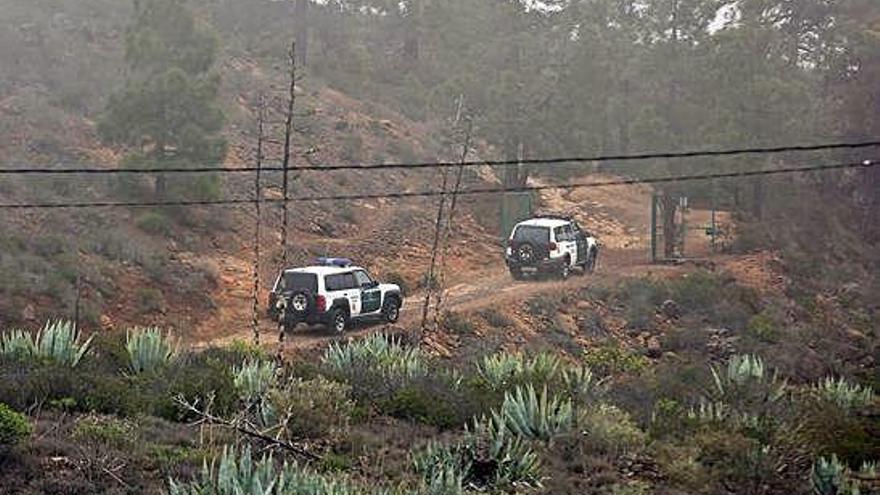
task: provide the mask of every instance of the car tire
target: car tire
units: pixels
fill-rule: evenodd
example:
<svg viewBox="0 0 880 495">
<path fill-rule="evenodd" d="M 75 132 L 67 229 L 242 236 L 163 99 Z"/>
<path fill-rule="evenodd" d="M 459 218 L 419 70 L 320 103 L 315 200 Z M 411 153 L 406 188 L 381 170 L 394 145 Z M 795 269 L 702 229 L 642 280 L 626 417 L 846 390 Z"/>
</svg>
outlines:
<svg viewBox="0 0 880 495">
<path fill-rule="evenodd" d="M 347 312 L 340 308 L 335 308 L 330 311 L 327 322 L 328 329 L 335 334 L 339 335 L 343 334 L 349 325 L 349 320 Z"/>
<path fill-rule="evenodd" d="M 517 268 L 510 268 L 509 270 L 512 278 L 517 281 L 520 281 L 524 279 L 524 276 L 523 271 Z"/>
<path fill-rule="evenodd" d="M 519 245 L 515 247 L 514 254 L 519 261 L 524 264 L 530 264 L 536 261 L 537 256 L 537 252 L 535 248 L 530 242 L 524 242 Z"/>
<path fill-rule="evenodd" d="M 561 280 L 567 280 L 569 277 L 571 272 L 569 260 L 565 259 L 562 263 L 559 270 L 559 276 Z"/>
<path fill-rule="evenodd" d="M 392 324 L 396 323 L 399 319 L 400 315 L 400 303 L 396 298 L 392 297 L 385 302 L 383 306 L 382 313 L 384 318 L 387 323 Z"/>
<path fill-rule="evenodd" d="M 598 262 L 598 251 L 594 250 L 589 255 L 588 261 L 585 267 L 585 271 L 592 274 L 595 270 Z"/>
</svg>

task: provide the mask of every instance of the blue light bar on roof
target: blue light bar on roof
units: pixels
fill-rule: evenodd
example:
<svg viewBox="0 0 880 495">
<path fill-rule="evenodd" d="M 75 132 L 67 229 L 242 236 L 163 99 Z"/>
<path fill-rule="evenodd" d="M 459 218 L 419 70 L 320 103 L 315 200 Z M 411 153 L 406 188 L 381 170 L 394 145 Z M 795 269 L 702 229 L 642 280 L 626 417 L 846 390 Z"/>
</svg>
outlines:
<svg viewBox="0 0 880 495">
<path fill-rule="evenodd" d="M 317 261 L 319 265 L 324 266 L 332 266 L 343 267 L 343 268 L 351 266 L 352 262 L 350 259 L 344 258 L 320 257 Z"/>
</svg>

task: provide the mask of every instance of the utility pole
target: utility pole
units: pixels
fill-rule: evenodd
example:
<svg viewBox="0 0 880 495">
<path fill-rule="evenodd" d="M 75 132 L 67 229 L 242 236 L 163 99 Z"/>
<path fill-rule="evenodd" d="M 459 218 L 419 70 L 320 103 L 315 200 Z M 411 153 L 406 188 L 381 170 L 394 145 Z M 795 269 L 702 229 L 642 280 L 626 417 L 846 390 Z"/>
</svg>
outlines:
<svg viewBox="0 0 880 495">
<path fill-rule="evenodd" d="M 429 270 L 426 276 L 425 298 L 423 304 L 420 328 L 422 331 L 426 330 L 427 321 L 431 298 L 431 294 L 437 281 L 435 272 L 438 252 L 441 241 L 443 214 L 446 207 L 448 182 L 449 178 L 448 168 L 444 167 L 441 172 L 442 181 L 440 199 L 438 205 L 437 215 L 435 221 L 433 242 Z M 456 119 L 456 124 L 461 115 L 461 110 L 463 102 L 463 96 L 460 96 L 457 104 Z"/>
<path fill-rule="evenodd" d="M 283 202 L 282 206 L 283 212 L 281 236 L 282 256 L 282 264 L 283 268 L 287 267 L 289 255 L 288 246 L 289 206 L 289 172 L 291 153 L 291 140 L 293 129 L 293 112 L 295 101 L 296 67 L 296 41 L 291 44 L 289 55 L 290 73 L 290 77 L 287 114 L 286 113 L 283 161 L 283 183 L 282 188 Z"/>
<path fill-rule="evenodd" d="M 253 296 L 252 319 L 254 338 L 254 345 L 260 346 L 259 318 L 259 300 L 260 272 L 259 268 L 260 260 L 261 228 L 261 203 L 262 199 L 261 184 L 261 170 L 263 158 L 263 147 L 265 112 L 266 105 L 264 95 L 260 93 L 259 100 L 259 105 L 257 122 L 258 132 L 257 148 L 256 153 L 255 195 L 255 202 L 254 200 L 256 218 L 255 222 L 254 243 Z"/>
</svg>

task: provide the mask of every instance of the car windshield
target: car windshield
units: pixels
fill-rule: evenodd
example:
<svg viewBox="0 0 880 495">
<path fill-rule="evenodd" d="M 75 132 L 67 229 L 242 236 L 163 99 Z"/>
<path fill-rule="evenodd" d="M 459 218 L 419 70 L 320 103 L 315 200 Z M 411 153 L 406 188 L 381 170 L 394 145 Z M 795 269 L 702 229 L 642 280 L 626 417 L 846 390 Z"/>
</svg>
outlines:
<svg viewBox="0 0 880 495">
<path fill-rule="evenodd" d="M 317 284 L 317 278 L 315 274 L 299 272 L 285 272 L 280 284 L 279 289 L 283 291 L 302 289 L 306 289 L 313 293 L 316 293 L 318 289 Z"/>
<path fill-rule="evenodd" d="M 516 228 L 513 238 L 514 241 L 521 242 L 528 242 L 538 244 L 545 244 L 549 243 L 549 234 L 550 232 L 548 228 L 544 227 L 526 225 L 522 225 Z"/>
</svg>

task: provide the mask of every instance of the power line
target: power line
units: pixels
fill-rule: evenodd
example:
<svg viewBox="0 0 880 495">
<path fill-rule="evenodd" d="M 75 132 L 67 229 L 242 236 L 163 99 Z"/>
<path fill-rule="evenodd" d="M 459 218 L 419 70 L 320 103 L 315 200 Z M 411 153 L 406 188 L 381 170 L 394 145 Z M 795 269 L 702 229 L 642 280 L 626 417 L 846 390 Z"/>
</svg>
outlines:
<svg viewBox="0 0 880 495">
<path fill-rule="evenodd" d="M 443 168 L 483 166 L 550 165 L 560 165 L 570 163 L 624 161 L 640 161 L 656 159 L 672 159 L 772 154 L 803 152 L 863 149 L 873 147 L 880 147 L 880 141 L 855 142 L 771 147 L 739 148 L 716 150 L 699 150 L 680 152 L 665 152 L 613 155 L 580 156 L 514 160 L 488 160 L 460 162 L 428 162 L 396 163 L 314 165 L 296 167 L 297 171 L 318 171 L 322 172 L 352 170 L 368 171 L 373 170 Z M 25 168 L 14 168 L 0 169 L 0 175 L 54 175 L 77 174 L 108 175 L 116 174 L 199 173 L 227 174 L 232 173 L 252 173 L 257 171 L 256 167 L 227 168 L 202 166 L 190 168 L 183 167 L 116 169 L 94 168 L 45 169 Z M 284 172 L 283 166 L 263 166 L 261 172 Z"/>
<path fill-rule="evenodd" d="M 880 165 L 880 161 L 864 160 L 866 161 L 802 167 L 790 167 L 765 170 L 746 171 L 706 174 L 677 175 L 649 178 L 636 178 L 608 181 L 508 188 L 478 188 L 459 191 L 459 195 L 475 195 L 517 192 L 533 192 L 560 189 L 576 189 L 664 183 L 777 175 L 874 167 Z M 253 205 L 257 199 L 234 199 L 153 202 L 105 202 L 0 204 L 0 209 L 61 209 L 115 207 L 174 207 L 236 205 Z M 447 195 L 448 191 L 429 190 L 427 191 L 341 195 L 305 196 L 290 198 L 289 202 L 346 201 L 376 199 L 398 199 L 431 197 Z M 284 199 L 263 199 L 262 203 L 283 203 Z"/>
</svg>

